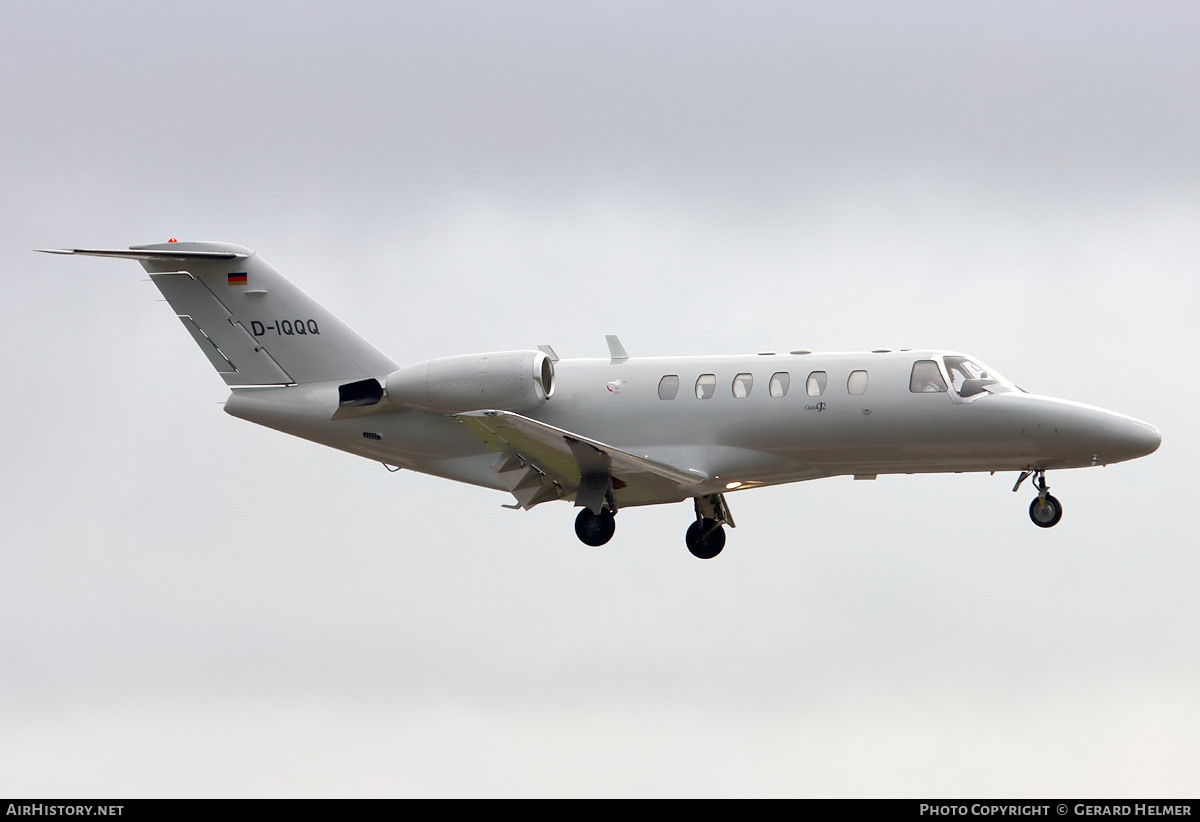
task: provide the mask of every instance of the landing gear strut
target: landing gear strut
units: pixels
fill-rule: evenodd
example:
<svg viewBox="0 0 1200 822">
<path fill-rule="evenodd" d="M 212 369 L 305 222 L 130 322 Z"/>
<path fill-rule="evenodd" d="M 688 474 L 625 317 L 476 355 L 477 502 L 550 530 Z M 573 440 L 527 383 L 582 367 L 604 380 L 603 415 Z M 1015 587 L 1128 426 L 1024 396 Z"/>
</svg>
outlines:
<svg viewBox="0 0 1200 822">
<path fill-rule="evenodd" d="M 710 559 L 719 555 L 725 546 L 726 536 L 723 526 L 727 522 L 731 527 L 735 526 L 722 494 L 716 494 L 695 498 L 696 521 L 689 526 L 685 535 L 685 541 L 689 551 L 698 559 Z"/>
<path fill-rule="evenodd" d="M 1013 491 L 1017 491 L 1021 484 L 1030 476 L 1034 476 L 1034 485 L 1038 492 L 1029 508 L 1029 516 L 1034 524 L 1043 528 L 1050 528 L 1057 524 L 1061 519 L 1063 511 L 1061 503 L 1053 496 L 1049 494 L 1049 487 L 1045 477 L 1045 471 L 1041 469 L 1034 469 L 1021 472 L 1017 482 L 1014 486 Z"/>
</svg>

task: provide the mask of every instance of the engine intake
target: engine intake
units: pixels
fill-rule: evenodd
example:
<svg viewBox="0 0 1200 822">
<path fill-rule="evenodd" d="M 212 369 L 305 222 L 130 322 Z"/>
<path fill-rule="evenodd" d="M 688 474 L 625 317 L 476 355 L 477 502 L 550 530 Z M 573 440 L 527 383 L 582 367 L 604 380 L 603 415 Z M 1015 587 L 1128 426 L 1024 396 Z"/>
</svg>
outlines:
<svg viewBox="0 0 1200 822">
<path fill-rule="evenodd" d="M 439 358 L 403 368 L 388 375 L 385 381 L 386 396 L 391 403 L 428 412 L 448 414 L 485 409 L 520 411 L 530 409 L 547 401 L 554 391 L 554 362 L 542 351 L 507 351 Z"/>
</svg>

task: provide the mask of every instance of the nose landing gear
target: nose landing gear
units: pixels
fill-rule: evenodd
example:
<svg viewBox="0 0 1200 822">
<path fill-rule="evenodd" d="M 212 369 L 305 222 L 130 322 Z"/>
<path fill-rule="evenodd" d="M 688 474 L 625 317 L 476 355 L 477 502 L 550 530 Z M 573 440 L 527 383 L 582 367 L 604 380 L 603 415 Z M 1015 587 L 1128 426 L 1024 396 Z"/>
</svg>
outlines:
<svg viewBox="0 0 1200 822">
<path fill-rule="evenodd" d="M 1034 524 L 1042 528 L 1050 528 L 1057 524 L 1061 519 L 1063 511 L 1061 503 L 1053 496 L 1049 494 L 1049 487 L 1045 477 L 1045 471 L 1040 469 L 1022 471 L 1013 489 L 1015 493 L 1024 481 L 1032 475 L 1034 479 L 1034 485 L 1038 492 L 1029 508 L 1029 516 Z"/>
<path fill-rule="evenodd" d="M 1057 524 L 1062 516 L 1062 507 L 1058 500 L 1048 493 L 1044 498 L 1040 496 L 1034 498 L 1029 509 L 1029 515 L 1034 524 L 1047 529 Z"/>
</svg>

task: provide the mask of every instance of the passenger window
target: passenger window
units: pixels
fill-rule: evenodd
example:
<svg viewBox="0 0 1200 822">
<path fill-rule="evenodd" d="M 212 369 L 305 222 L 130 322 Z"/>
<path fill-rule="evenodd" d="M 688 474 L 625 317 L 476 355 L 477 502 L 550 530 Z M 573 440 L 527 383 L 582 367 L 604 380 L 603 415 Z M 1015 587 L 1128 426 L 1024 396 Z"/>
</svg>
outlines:
<svg viewBox="0 0 1200 822">
<path fill-rule="evenodd" d="M 740 373 L 734 378 L 732 386 L 732 393 L 735 398 L 745 398 L 749 396 L 753 385 L 753 376 L 749 373 Z"/>
<path fill-rule="evenodd" d="M 808 376 L 806 388 L 808 395 L 815 397 L 820 396 L 824 393 L 827 383 L 827 373 L 823 371 L 814 371 Z"/>
<path fill-rule="evenodd" d="M 868 378 L 868 373 L 864 370 L 856 370 L 851 373 L 847 382 L 847 389 L 850 395 L 860 395 L 864 394 L 867 388 Z"/>
<path fill-rule="evenodd" d="M 787 372 L 777 372 L 771 376 L 769 384 L 769 392 L 771 397 L 784 397 L 787 393 L 790 386 L 790 374 Z"/>
<path fill-rule="evenodd" d="M 679 376 L 675 375 L 668 375 L 661 378 L 658 388 L 658 394 L 661 400 L 672 400 L 677 396 L 680 384 Z"/>
<path fill-rule="evenodd" d="M 914 363 L 910 379 L 910 391 L 916 393 L 930 393 L 947 392 L 947 386 L 936 363 L 932 360 L 922 360 Z"/>
<path fill-rule="evenodd" d="M 703 374 L 697 380 L 695 386 L 695 391 L 697 399 L 709 399 L 715 394 L 716 386 L 716 377 L 712 374 Z"/>
</svg>

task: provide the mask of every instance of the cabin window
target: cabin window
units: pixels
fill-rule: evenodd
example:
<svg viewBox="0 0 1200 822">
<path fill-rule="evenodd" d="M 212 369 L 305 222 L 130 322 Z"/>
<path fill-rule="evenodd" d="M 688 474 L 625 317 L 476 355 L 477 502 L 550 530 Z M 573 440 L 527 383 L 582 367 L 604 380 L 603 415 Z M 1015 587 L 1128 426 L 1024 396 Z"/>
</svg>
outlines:
<svg viewBox="0 0 1200 822">
<path fill-rule="evenodd" d="M 914 393 L 942 393 L 947 392 L 947 385 L 935 361 L 931 360 L 922 360 L 914 363 L 910 379 L 910 391 Z"/>
<path fill-rule="evenodd" d="M 847 383 L 847 389 L 849 394 L 854 395 L 864 395 L 867 388 L 868 378 L 868 373 L 864 370 L 857 370 L 850 373 Z"/>
<path fill-rule="evenodd" d="M 769 392 L 771 397 L 784 397 L 787 393 L 790 386 L 790 374 L 787 372 L 777 372 L 771 376 L 769 384 Z"/>
<path fill-rule="evenodd" d="M 695 394 L 698 399 L 708 399 L 714 396 L 716 389 L 716 377 L 712 374 L 703 374 L 697 380 L 695 386 Z"/>
<path fill-rule="evenodd" d="M 823 371 L 813 371 L 808 377 L 806 385 L 807 395 L 815 397 L 820 396 L 824 393 L 827 383 L 827 373 Z"/>
<path fill-rule="evenodd" d="M 680 381 L 678 375 L 666 375 L 660 381 L 658 387 L 658 394 L 661 400 L 672 400 L 677 396 L 680 385 Z"/>
<path fill-rule="evenodd" d="M 749 396 L 751 392 L 753 384 L 753 376 L 749 373 L 740 373 L 734 378 L 732 386 L 732 393 L 735 398 L 745 398 Z"/>
</svg>

